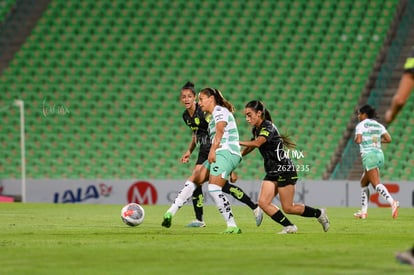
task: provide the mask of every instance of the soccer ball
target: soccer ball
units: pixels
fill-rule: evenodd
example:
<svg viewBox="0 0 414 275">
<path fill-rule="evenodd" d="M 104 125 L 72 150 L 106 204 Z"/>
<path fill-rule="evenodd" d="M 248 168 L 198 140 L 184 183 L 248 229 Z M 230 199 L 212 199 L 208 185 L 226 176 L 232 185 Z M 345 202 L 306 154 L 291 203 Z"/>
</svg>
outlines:
<svg viewBox="0 0 414 275">
<path fill-rule="evenodd" d="M 143 221 L 145 216 L 145 212 L 143 208 L 143 207 L 136 203 L 129 203 L 122 208 L 121 213 L 121 218 L 124 223 L 130 226 L 136 226 L 140 225 Z"/>
</svg>

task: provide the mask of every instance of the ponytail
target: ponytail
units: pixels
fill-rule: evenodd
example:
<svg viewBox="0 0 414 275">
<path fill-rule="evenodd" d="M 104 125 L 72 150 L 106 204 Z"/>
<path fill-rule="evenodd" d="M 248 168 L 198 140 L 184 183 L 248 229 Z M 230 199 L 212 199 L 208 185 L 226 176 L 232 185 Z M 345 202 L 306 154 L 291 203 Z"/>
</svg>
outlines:
<svg viewBox="0 0 414 275">
<path fill-rule="evenodd" d="M 272 123 L 272 119 L 269 111 L 267 110 L 262 102 L 258 100 L 248 102 L 245 106 L 245 108 L 250 108 L 254 110 L 255 110 L 255 112 L 261 111 L 262 113 L 262 118 L 265 120 L 271 121 Z"/>
<path fill-rule="evenodd" d="M 218 89 L 210 88 L 205 88 L 201 90 L 200 93 L 206 94 L 208 97 L 213 96 L 214 96 L 216 104 L 226 108 L 232 113 L 236 112 L 234 107 L 230 102 L 226 100 L 222 94 Z"/>
<path fill-rule="evenodd" d="M 265 108 L 264 109 L 264 119 L 272 122 L 272 119 L 269 111 Z"/>
<path fill-rule="evenodd" d="M 283 146 L 289 149 L 292 149 L 296 147 L 296 145 L 289 136 L 285 135 L 281 135 L 280 138 L 281 138 L 283 142 Z"/>
</svg>

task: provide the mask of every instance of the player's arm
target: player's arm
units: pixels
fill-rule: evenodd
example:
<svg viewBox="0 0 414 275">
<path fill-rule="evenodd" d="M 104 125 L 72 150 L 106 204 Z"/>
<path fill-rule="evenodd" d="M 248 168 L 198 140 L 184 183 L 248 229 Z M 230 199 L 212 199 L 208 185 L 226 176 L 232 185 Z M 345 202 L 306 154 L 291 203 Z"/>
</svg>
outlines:
<svg viewBox="0 0 414 275">
<path fill-rule="evenodd" d="M 263 136 L 258 136 L 257 138 L 251 141 L 241 141 L 239 142 L 241 146 L 244 146 L 254 148 L 252 149 L 257 148 L 261 146 L 266 142 L 266 138 Z"/>
<path fill-rule="evenodd" d="M 355 135 L 354 140 L 356 144 L 361 144 L 362 142 L 362 137 L 363 129 L 360 128 L 362 128 L 361 123 L 358 123 L 355 129 Z"/>
<path fill-rule="evenodd" d="M 360 144 L 362 141 L 362 134 L 356 134 L 354 139 L 355 143 Z"/>
<path fill-rule="evenodd" d="M 241 153 L 242 156 L 244 156 L 248 154 L 254 150 L 256 148 L 254 147 L 244 147 L 244 148 Z M 241 144 L 243 143 L 241 140 L 240 145 L 243 146 L 245 146 Z"/>
<path fill-rule="evenodd" d="M 182 164 L 183 163 L 187 163 L 189 160 L 192 153 L 196 146 L 196 136 L 193 132 L 191 142 L 189 143 L 187 151 L 184 153 L 181 159 Z"/>
<path fill-rule="evenodd" d="M 405 72 L 401 78 L 396 94 L 392 97 L 391 105 L 387 111 L 385 115 L 385 119 L 387 123 L 391 123 L 396 117 L 408 100 L 409 97 L 411 92 L 414 88 L 414 73 L 406 72 Z"/>
<path fill-rule="evenodd" d="M 392 140 L 391 137 L 387 131 L 386 134 L 385 132 L 382 136 L 381 134 L 381 143 L 391 143 Z"/>
<path fill-rule="evenodd" d="M 218 121 L 215 126 L 216 127 L 216 131 L 213 141 L 212 139 L 212 144 L 210 150 L 208 158 L 209 163 L 211 163 L 215 162 L 216 152 L 217 149 L 219 148 L 221 140 L 224 134 L 224 130 L 227 124 L 227 122 L 223 121 Z"/>
</svg>

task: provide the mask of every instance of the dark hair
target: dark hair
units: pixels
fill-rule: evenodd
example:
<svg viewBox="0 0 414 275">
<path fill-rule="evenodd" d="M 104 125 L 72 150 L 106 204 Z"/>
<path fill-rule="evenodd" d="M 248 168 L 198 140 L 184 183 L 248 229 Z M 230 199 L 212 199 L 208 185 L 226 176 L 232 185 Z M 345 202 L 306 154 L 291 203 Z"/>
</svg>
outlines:
<svg viewBox="0 0 414 275">
<path fill-rule="evenodd" d="M 245 106 L 245 108 L 250 108 L 256 111 L 256 112 L 261 111 L 262 113 L 262 118 L 266 120 L 268 120 L 272 122 L 272 119 L 269 111 L 267 110 L 262 102 L 258 100 L 248 102 Z"/>
<path fill-rule="evenodd" d="M 363 106 L 359 109 L 359 113 L 364 114 L 366 114 L 370 119 L 375 118 L 377 117 L 376 110 L 371 106 L 367 104 Z"/>
<path fill-rule="evenodd" d="M 225 107 L 232 113 L 234 113 L 235 110 L 233 105 L 225 99 L 221 92 L 217 89 L 213 88 L 204 88 L 199 92 L 209 96 L 207 97 L 214 96 L 216 104 L 220 106 Z"/>
<path fill-rule="evenodd" d="M 189 82 L 186 82 L 182 88 L 180 89 L 182 90 L 186 90 L 184 89 L 192 90 L 190 91 L 194 94 L 192 95 L 196 95 L 195 86 L 192 82 L 188 81 Z"/>
<path fill-rule="evenodd" d="M 258 100 L 254 100 L 249 102 L 245 105 L 245 108 L 250 108 L 254 110 L 256 112 L 261 111 L 262 113 L 262 119 L 272 122 L 272 119 L 269 111 L 267 110 L 262 102 Z M 283 146 L 284 146 L 288 148 L 294 148 L 296 145 L 291 139 L 289 136 L 285 135 L 280 135 L 281 140 L 282 138 Z"/>
</svg>

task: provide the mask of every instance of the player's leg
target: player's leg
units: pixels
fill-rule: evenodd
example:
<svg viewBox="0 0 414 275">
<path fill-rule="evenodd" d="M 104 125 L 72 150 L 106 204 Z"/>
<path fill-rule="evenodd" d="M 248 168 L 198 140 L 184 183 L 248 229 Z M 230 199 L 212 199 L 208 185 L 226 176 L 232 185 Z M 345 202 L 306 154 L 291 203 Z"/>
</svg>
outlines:
<svg viewBox="0 0 414 275">
<path fill-rule="evenodd" d="M 315 208 L 307 205 L 294 203 L 295 186 L 296 182 L 295 181 L 290 183 L 285 184 L 287 180 L 291 181 L 288 175 L 283 181 L 283 186 L 278 187 L 281 204 L 283 211 L 288 214 L 292 214 L 299 215 L 303 217 L 308 217 L 317 218 L 318 222 L 322 225 L 324 231 L 327 232 L 330 226 L 329 220 L 326 214 L 326 209 L 321 209 Z M 282 184 L 279 181 L 278 184 Z"/>
<path fill-rule="evenodd" d="M 193 208 L 195 213 L 196 219 L 190 222 L 186 227 L 205 227 L 205 223 L 203 219 L 203 215 L 204 197 L 202 190 L 202 183 L 208 180 L 208 171 L 205 166 L 201 164 L 197 164 L 192 175 L 189 179 L 190 181 L 194 182 L 197 186 L 192 195 Z"/>
<path fill-rule="evenodd" d="M 229 201 L 223 193 L 222 189 L 225 184 L 227 179 L 232 171 L 236 168 L 241 159 L 239 156 L 233 155 L 226 151 L 220 151 L 216 153 L 216 162 L 211 164 L 209 179 L 209 185 L 208 187 L 209 193 L 213 199 L 219 211 L 223 217 L 227 225 L 227 230 L 223 233 L 241 233 L 241 230 L 237 226 L 231 209 L 231 205 Z"/>
<path fill-rule="evenodd" d="M 361 209 L 355 213 L 354 212 L 354 217 L 362 219 L 366 219 L 367 217 L 367 213 L 368 209 L 370 192 L 369 189 L 369 183 L 370 183 L 366 172 L 364 172 L 361 177 L 360 183 L 361 187 Z"/>
<path fill-rule="evenodd" d="M 390 204 L 393 218 L 397 218 L 398 214 L 399 202 L 392 197 L 389 192 L 387 188 L 381 183 L 380 176 L 380 169 L 383 165 L 384 161 L 384 157 L 382 152 L 374 152 L 367 154 L 363 161 L 364 161 L 367 176 L 369 181 L 374 187 L 378 194 Z"/>
<path fill-rule="evenodd" d="M 267 180 L 262 181 L 259 197 L 259 207 L 274 221 L 278 223 L 283 226 L 283 230 L 279 233 L 283 234 L 290 233 L 297 233 L 297 228 L 283 213 L 273 202 L 274 197 L 276 197 L 278 193 L 278 189 L 274 182 Z"/>
<path fill-rule="evenodd" d="M 258 225 L 259 227 L 263 219 L 263 215 L 262 211 L 258 205 L 258 204 L 253 202 L 251 199 L 241 188 L 226 181 L 226 182 L 222 189 L 223 192 L 231 195 L 236 199 L 250 207 L 253 211 L 255 217 L 257 227 Z"/>
<path fill-rule="evenodd" d="M 172 218 L 176 213 L 191 197 L 198 185 L 200 185 L 199 181 L 203 178 L 202 177 L 208 174 L 208 170 L 205 166 L 201 165 L 197 171 L 185 182 L 184 186 L 178 194 L 176 198 L 170 207 L 164 215 L 164 220 L 163 218 L 162 226 L 169 228 L 171 225 Z"/>
<path fill-rule="evenodd" d="M 392 216 L 394 219 L 398 217 L 398 214 L 399 202 L 392 197 L 384 184 L 380 183 L 379 170 L 377 167 L 366 172 L 368 177 L 373 185 L 378 194 L 390 204 L 392 213 Z"/>
<path fill-rule="evenodd" d="M 192 201 L 195 214 L 195 220 L 191 221 L 187 226 L 188 227 L 205 227 L 205 224 L 203 218 L 203 214 L 204 198 L 202 190 L 202 185 L 198 186 L 197 186 L 193 193 L 192 197 Z"/>
</svg>

